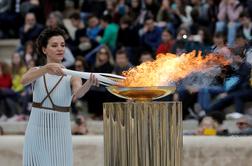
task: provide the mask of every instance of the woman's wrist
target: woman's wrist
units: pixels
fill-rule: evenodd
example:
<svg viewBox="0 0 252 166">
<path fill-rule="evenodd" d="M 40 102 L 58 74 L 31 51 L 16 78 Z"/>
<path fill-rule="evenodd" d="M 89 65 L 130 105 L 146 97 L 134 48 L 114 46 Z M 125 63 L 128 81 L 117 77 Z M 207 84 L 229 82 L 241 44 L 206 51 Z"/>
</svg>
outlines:
<svg viewBox="0 0 252 166">
<path fill-rule="evenodd" d="M 41 70 L 43 75 L 47 73 L 47 66 L 45 65 L 41 67 Z"/>
</svg>

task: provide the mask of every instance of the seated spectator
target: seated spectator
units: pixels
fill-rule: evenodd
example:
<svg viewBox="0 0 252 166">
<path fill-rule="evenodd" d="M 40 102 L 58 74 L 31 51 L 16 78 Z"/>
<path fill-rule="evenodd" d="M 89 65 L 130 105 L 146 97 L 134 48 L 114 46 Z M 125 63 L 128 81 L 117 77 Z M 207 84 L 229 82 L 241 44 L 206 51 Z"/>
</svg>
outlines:
<svg viewBox="0 0 252 166">
<path fill-rule="evenodd" d="M 15 11 L 14 5 L 15 7 L 15 5 L 19 6 L 18 1 L 8 0 L 1 0 L 0 3 L 0 39 L 3 38 L 17 38 L 18 36 L 18 30 L 20 27 L 21 21 L 19 11 L 18 12 L 17 7 Z"/>
<path fill-rule="evenodd" d="M 110 15 L 106 15 L 101 18 L 101 26 L 104 30 L 104 32 L 101 38 L 98 38 L 97 41 L 101 44 L 106 44 L 112 51 L 113 52 L 115 50 L 116 46 L 117 37 L 119 28 L 117 24 L 112 22 L 112 19 Z"/>
<path fill-rule="evenodd" d="M 236 125 L 239 130 L 239 131 L 235 133 L 231 133 L 231 135 L 235 135 L 244 136 L 252 135 L 252 117 L 248 115 L 245 115 L 243 116 L 237 120 Z"/>
<path fill-rule="evenodd" d="M 139 62 L 140 64 L 146 62 L 153 61 L 154 60 L 153 57 L 151 53 L 147 51 L 143 51 L 140 56 Z"/>
<path fill-rule="evenodd" d="M 191 49 L 195 50 L 193 49 L 201 51 L 203 56 L 209 54 L 207 53 L 212 53 L 211 51 L 212 41 L 212 37 L 210 36 L 209 29 L 204 27 L 199 27 L 197 33 L 198 34 L 192 35 L 191 34 L 191 38 L 190 36 L 192 43 L 193 41 L 193 48 Z"/>
<path fill-rule="evenodd" d="M 188 28 L 182 26 L 182 27 L 179 28 L 175 42 L 171 50 L 171 52 L 179 56 L 180 55 L 184 53 L 186 53 L 192 51 L 191 46 L 191 41 L 190 43 L 189 38 L 190 34 Z"/>
<path fill-rule="evenodd" d="M 116 3 L 118 2 L 114 1 L 106 1 L 106 8 L 103 12 L 103 16 L 107 15 L 111 16 L 111 21 L 116 22 L 118 22 L 120 18 L 119 19 L 119 15 L 116 11 L 116 6 L 117 4 Z"/>
<path fill-rule="evenodd" d="M 90 113 L 93 113 L 93 119 L 98 119 L 98 120 L 102 119 L 102 112 L 103 108 L 102 104 L 108 100 L 108 98 L 107 96 L 109 92 L 107 92 L 106 88 L 102 86 L 98 87 L 92 87 L 90 91 L 89 90 L 84 98 L 85 99 L 86 99 L 88 103 L 88 109 Z M 114 63 L 112 54 L 111 53 L 107 46 L 104 46 L 100 48 L 101 49 L 97 52 L 96 57 L 95 63 L 91 68 L 91 72 L 100 73 L 112 73 Z"/>
<path fill-rule="evenodd" d="M 89 132 L 88 131 L 86 123 L 84 116 L 78 115 L 75 121 L 74 128 L 73 126 L 72 133 L 74 135 L 85 135 Z"/>
<path fill-rule="evenodd" d="M 239 33 L 243 34 L 246 40 L 248 41 L 252 41 L 252 23 L 250 13 L 249 13 L 245 11 L 241 13 L 240 16 L 240 21 L 241 25 L 238 30 L 238 34 Z"/>
<path fill-rule="evenodd" d="M 168 28 L 172 35 L 173 36 L 175 36 L 175 29 L 177 29 L 181 23 L 181 20 L 179 18 L 175 17 L 175 16 L 171 8 L 171 5 L 169 0 L 162 0 L 162 3 L 157 15 L 157 19 L 156 19 L 158 23 L 159 24 L 160 24 Z"/>
<path fill-rule="evenodd" d="M 193 5 L 191 15 L 194 23 L 192 24 L 197 24 L 197 26 L 200 26 L 209 27 L 209 24 L 211 27 L 211 21 L 209 15 L 209 4 L 205 3 L 207 2 L 203 2 L 200 0 L 194 0 L 190 1 L 192 2 L 192 7 Z M 195 16 L 196 18 L 192 17 Z M 197 31 L 197 28 L 196 29 Z"/>
<path fill-rule="evenodd" d="M 155 0 L 144 0 L 145 5 L 145 9 L 149 14 L 150 12 L 152 16 L 153 15 L 154 18 L 156 18 L 159 8 L 159 6 Z"/>
<path fill-rule="evenodd" d="M 12 56 L 12 89 L 16 95 L 18 100 L 16 100 L 16 104 L 18 104 L 21 106 L 22 110 L 22 112 L 16 112 L 16 116 L 15 114 L 11 119 L 8 120 L 12 121 L 12 120 L 16 121 L 25 120 L 26 116 L 28 116 L 30 112 L 28 111 L 31 111 L 27 109 L 28 107 L 28 97 L 26 91 L 27 90 L 21 82 L 21 79 L 23 75 L 27 70 L 27 68 L 24 63 L 24 62 L 21 58 L 21 57 L 18 53 L 14 53 Z"/>
<path fill-rule="evenodd" d="M 75 65 L 74 66 L 76 71 L 82 71 L 83 72 L 87 70 L 88 68 L 88 67 L 83 57 L 81 56 L 77 56 L 75 61 Z"/>
<path fill-rule="evenodd" d="M 0 113 L 0 121 L 5 121 L 9 118 L 10 118 L 16 113 L 17 109 L 16 105 L 18 105 L 12 100 L 17 100 L 16 95 L 12 90 L 11 88 L 12 84 L 12 80 L 10 66 L 4 62 L 1 62 L 0 60 L 0 108 L 1 106 Z"/>
<path fill-rule="evenodd" d="M 199 119 L 199 126 L 195 134 L 198 135 L 206 135 L 204 136 L 211 135 L 227 135 L 228 133 L 228 131 L 227 130 L 222 128 L 223 121 L 225 120 L 225 115 L 219 112 L 212 112 L 212 113 Z"/>
<path fill-rule="evenodd" d="M 235 105 L 235 111 L 242 114 L 244 113 L 244 102 L 249 101 L 247 100 L 252 100 L 250 81 L 251 65 L 244 61 L 244 48 L 235 48 L 232 50 L 233 58 L 234 63 L 233 61 L 232 67 L 236 69 L 234 75 L 233 75 L 229 78 L 227 78 L 224 84 L 224 86 L 225 92 L 221 94 L 219 99 L 215 100 L 207 110 L 207 112 L 212 111 L 221 111 L 225 108 L 233 104 Z"/>
<path fill-rule="evenodd" d="M 229 49 L 226 45 L 226 38 L 224 34 L 225 33 L 218 32 L 214 34 L 213 39 L 214 45 L 212 47 L 213 53 L 214 53 L 225 56 L 225 57 L 229 58 L 231 54 L 231 53 Z"/>
<path fill-rule="evenodd" d="M 237 28 L 239 27 L 239 21 L 238 23 L 239 16 L 243 10 L 243 6 L 241 4 L 238 0 L 221 0 L 221 2 L 219 5 L 218 20 L 216 24 L 216 32 L 223 32 L 225 31 L 225 27 L 227 24 L 227 43 L 230 47 L 231 46 L 234 44 Z"/>
<path fill-rule="evenodd" d="M 33 46 L 34 48 L 33 43 L 32 41 L 29 41 L 25 43 L 24 52 L 24 54 L 22 56 L 26 65 L 27 65 L 29 61 L 36 58 L 35 56 L 35 52 Z"/>
<path fill-rule="evenodd" d="M 191 11 L 192 13 L 192 7 L 185 2 L 187 1 L 181 0 L 175 0 L 171 5 L 172 10 L 175 16 L 179 18 L 181 22 L 181 25 L 180 26 L 190 27 L 192 24 Z"/>
<path fill-rule="evenodd" d="M 77 56 L 75 61 L 74 70 L 82 72 L 85 72 L 87 68 L 87 65 L 83 57 L 81 56 Z M 78 114 L 79 116 L 79 112 L 76 105 L 79 100 L 78 99 L 73 97 L 71 105 L 73 115 L 76 117 Z M 85 80 L 82 79 L 83 84 Z"/>
<path fill-rule="evenodd" d="M 210 26 L 209 24 L 206 28 L 209 30 L 210 34 L 214 34 L 215 30 L 215 26 L 218 19 L 217 20 L 217 15 L 219 7 L 219 6 L 218 2 L 217 4 L 215 0 L 207 0 L 208 8 L 208 18 L 210 21 Z"/>
<path fill-rule="evenodd" d="M 87 17 L 93 14 L 98 15 L 96 16 L 100 17 L 102 16 L 104 11 L 106 8 L 106 1 L 94 0 L 86 0 L 82 2 L 81 6 L 81 10 L 80 12 L 84 21 L 86 22 Z"/>
<path fill-rule="evenodd" d="M 129 7 L 130 7 L 129 11 L 130 11 L 128 14 L 131 19 L 132 17 L 132 26 L 135 26 L 133 27 L 143 24 L 143 13 L 145 13 L 141 10 L 142 8 L 142 3 L 141 5 L 142 1 L 140 0 L 131 0 L 130 3 Z"/>
<path fill-rule="evenodd" d="M 15 118 L 17 119 L 13 118 L 13 120 L 20 121 L 28 121 L 32 107 L 33 95 L 33 88 L 31 83 L 30 85 L 26 85 L 24 90 L 21 94 L 22 99 L 20 100 L 22 109 L 22 112 L 19 114 L 20 115 Z M 35 64 L 36 64 L 34 60 L 35 59 L 32 59 L 28 61 L 26 65 L 28 70 L 36 66 Z"/>
<path fill-rule="evenodd" d="M 96 57 L 95 63 L 91 70 L 92 72 L 96 72 L 101 73 L 101 72 L 106 73 L 111 73 L 113 69 L 114 62 L 113 57 L 111 52 L 107 46 L 104 46 L 97 52 Z"/>
<path fill-rule="evenodd" d="M 46 26 L 49 27 L 54 28 L 59 27 L 65 30 L 66 33 L 68 33 L 68 32 L 64 25 L 63 20 L 64 18 L 61 12 L 57 11 L 53 11 L 55 12 L 51 12 L 48 17 L 46 21 Z"/>
<path fill-rule="evenodd" d="M 115 66 L 113 72 L 114 73 L 118 75 L 122 75 L 123 71 L 127 71 L 128 70 L 132 67 L 134 66 L 129 62 L 128 56 L 125 50 L 121 49 L 122 50 L 118 50 L 116 53 L 115 60 Z"/>
<path fill-rule="evenodd" d="M 33 41 L 33 43 L 43 29 L 43 26 L 41 25 L 36 22 L 36 18 L 34 13 L 27 13 L 25 16 L 25 22 L 23 26 L 21 27 L 19 31 L 20 41 L 21 47 L 20 45 L 19 51 L 23 51 L 24 49 L 24 47 L 27 41 Z"/>
<path fill-rule="evenodd" d="M 202 27 L 197 28 L 197 30 L 194 34 L 190 33 L 189 29 L 185 27 L 180 27 L 179 31 L 178 32 L 176 40 L 174 46 L 173 44 L 172 52 L 176 53 L 177 51 L 177 55 L 179 55 L 183 53 L 187 53 L 195 50 L 198 52 L 202 52 L 204 56 L 205 55 L 210 52 L 212 53 L 211 48 L 211 44 L 212 44 L 209 37 L 208 36 L 208 30 Z"/>
<path fill-rule="evenodd" d="M 174 40 L 172 39 L 172 35 L 170 31 L 168 29 L 164 29 L 162 33 L 161 39 L 162 37 L 162 43 L 159 45 L 157 50 L 156 53 L 157 54 L 164 53 L 162 54 L 169 53 L 170 53 L 174 43 Z"/>
<path fill-rule="evenodd" d="M 22 54 L 22 58 L 24 61 L 26 66 L 30 66 L 31 64 L 35 63 L 35 66 L 41 66 L 45 64 L 46 58 L 43 56 L 39 56 L 36 51 L 35 47 L 35 43 L 31 41 L 29 41 L 25 44 L 24 53 Z"/>
<path fill-rule="evenodd" d="M 236 37 L 235 43 L 235 47 L 241 47 L 245 48 L 245 54 L 244 52 L 246 61 L 247 62 L 252 65 L 252 48 L 251 44 L 246 38 L 243 33 L 241 33 L 239 32 Z"/>
<path fill-rule="evenodd" d="M 0 61 L 0 88 L 11 88 L 12 84 L 12 79 L 11 75 L 10 68 L 5 62 Z"/>
<path fill-rule="evenodd" d="M 74 27 L 76 28 L 75 35 L 74 39 L 75 38 L 74 42 L 76 47 L 76 54 L 80 54 L 84 55 L 85 51 L 90 50 L 92 46 L 90 39 L 87 36 L 86 28 L 84 23 L 82 21 L 79 13 L 74 13 L 69 16 L 71 17 L 69 17 L 73 26 Z"/>
<path fill-rule="evenodd" d="M 44 12 L 43 9 L 43 4 L 38 0 L 29 0 L 27 1 L 21 1 L 20 8 L 20 12 L 22 16 L 23 16 L 28 13 L 30 12 L 34 13 L 37 19 L 37 20 L 40 24 L 44 24 L 45 18 L 43 12 Z"/>
<path fill-rule="evenodd" d="M 118 32 L 118 36 L 117 43 L 118 47 L 122 47 L 120 46 L 127 47 L 131 47 L 131 48 L 135 47 L 139 45 L 139 37 L 137 32 L 131 25 L 131 18 L 129 16 L 125 16 L 120 19 L 120 28 Z M 129 37 L 130 35 L 130 40 L 129 40 L 128 36 Z"/>
<path fill-rule="evenodd" d="M 199 124 L 199 127 L 197 131 L 196 135 L 216 135 L 217 133 L 218 124 L 213 118 L 209 116 L 204 116 L 206 117 L 203 117 Z"/>
<path fill-rule="evenodd" d="M 101 30 L 101 27 L 99 25 L 99 20 L 97 16 L 93 15 L 91 15 L 90 17 L 89 15 L 88 21 L 88 25 L 86 33 L 87 37 L 93 42 L 95 42 L 97 37 L 99 34 Z"/>
<path fill-rule="evenodd" d="M 129 12 L 129 8 L 125 1 L 127 0 L 119 0 L 115 8 L 115 12 L 120 16 L 118 17 L 123 17 L 124 16 Z"/>
<path fill-rule="evenodd" d="M 62 29 L 66 32 L 66 37 L 65 35 L 67 47 L 72 51 L 74 51 L 75 46 L 73 41 L 70 36 L 68 31 L 64 24 L 64 21 L 63 23 L 64 18 L 61 12 L 59 11 L 54 11 L 50 13 L 46 21 L 46 26 L 51 28 L 55 28 L 58 27 Z"/>
<path fill-rule="evenodd" d="M 11 65 L 12 71 L 12 87 L 13 91 L 18 92 L 16 93 L 20 93 L 24 90 L 24 86 L 21 82 L 21 79 L 23 75 L 27 70 L 27 69 L 19 53 L 14 53 L 12 56 L 12 67 Z"/>
<path fill-rule="evenodd" d="M 144 23 L 144 28 L 139 31 L 142 44 L 142 45 L 147 47 L 150 51 L 155 52 L 159 45 L 161 41 L 162 28 L 156 26 L 154 20 L 153 16 L 151 15 L 148 16 L 146 16 Z"/>
<path fill-rule="evenodd" d="M 132 22 L 130 17 L 126 15 L 120 19 L 120 28 L 118 33 L 117 46 L 119 48 L 124 47 L 128 55 L 129 59 L 130 62 L 136 64 L 138 60 L 137 54 L 138 54 L 139 47 L 139 43 L 140 41 L 137 28 L 136 28 L 132 26 Z M 128 38 L 130 35 L 130 41 L 129 38 Z"/>
</svg>

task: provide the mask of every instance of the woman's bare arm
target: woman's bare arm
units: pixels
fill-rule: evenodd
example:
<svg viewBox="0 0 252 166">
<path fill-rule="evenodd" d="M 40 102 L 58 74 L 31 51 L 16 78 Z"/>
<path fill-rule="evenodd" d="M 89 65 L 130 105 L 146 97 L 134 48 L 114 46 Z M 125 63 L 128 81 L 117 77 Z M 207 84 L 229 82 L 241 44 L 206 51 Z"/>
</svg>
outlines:
<svg viewBox="0 0 252 166">
<path fill-rule="evenodd" d="M 72 77 L 71 82 L 73 94 L 74 95 L 73 97 L 74 101 L 75 99 L 83 97 L 91 87 L 92 85 L 97 86 L 98 86 L 98 81 L 92 73 L 90 77 L 82 86 L 82 82 L 80 78 L 76 77 Z"/>
<path fill-rule="evenodd" d="M 62 69 L 63 66 L 61 64 L 55 63 L 49 63 L 44 66 L 40 67 L 35 67 L 28 70 L 23 76 L 21 82 L 23 85 L 27 85 L 31 83 L 37 79 L 38 78 L 47 73 L 57 75 L 64 75 L 64 73 Z"/>
</svg>

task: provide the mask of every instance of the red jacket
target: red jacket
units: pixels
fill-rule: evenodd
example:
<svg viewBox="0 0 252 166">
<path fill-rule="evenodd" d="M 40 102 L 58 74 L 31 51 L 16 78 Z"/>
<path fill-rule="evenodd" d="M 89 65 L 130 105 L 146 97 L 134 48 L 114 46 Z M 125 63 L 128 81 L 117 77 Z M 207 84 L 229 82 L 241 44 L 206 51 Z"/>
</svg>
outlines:
<svg viewBox="0 0 252 166">
<path fill-rule="evenodd" d="M 12 80 L 11 75 L 3 75 L 1 76 L 0 77 L 0 88 L 11 88 L 12 84 Z"/>
<path fill-rule="evenodd" d="M 158 48 L 156 52 L 156 54 L 165 53 L 170 53 L 172 48 L 174 44 L 174 41 L 170 41 L 167 43 L 161 43 Z"/>
</svg>

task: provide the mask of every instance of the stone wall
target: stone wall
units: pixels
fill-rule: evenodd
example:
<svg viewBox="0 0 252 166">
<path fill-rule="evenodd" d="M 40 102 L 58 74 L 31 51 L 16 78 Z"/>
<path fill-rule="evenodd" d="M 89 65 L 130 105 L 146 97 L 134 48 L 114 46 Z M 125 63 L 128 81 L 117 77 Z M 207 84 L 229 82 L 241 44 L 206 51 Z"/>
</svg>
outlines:
<svg viewBox="0 0 252 166">
<path fill-rule="evenodd" d="M 7 40 L 0 40 L 0 60 L 3 61 L 1 60 L 8 62 L 6 63 L 10 63 L 11 59 L 11 55 L 15 52 L 17 45 L 18 47 L 19 41 L 18 39 L 9 39 Z"/>
</svg>

